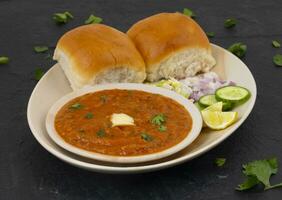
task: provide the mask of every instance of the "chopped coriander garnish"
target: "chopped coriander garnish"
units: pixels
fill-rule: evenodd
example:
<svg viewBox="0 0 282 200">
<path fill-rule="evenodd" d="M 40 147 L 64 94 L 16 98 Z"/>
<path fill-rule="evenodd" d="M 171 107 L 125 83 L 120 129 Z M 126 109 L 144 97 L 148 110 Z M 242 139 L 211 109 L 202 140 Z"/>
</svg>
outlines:
<svg viewBox="0 0 282 200">
<path fill-rule="evenodd" d="M 228 49 L 229 51 L 238 57 L 241 58 L 244 56 L 247 50 L 247 46 L 244 43 L 238 42 L 239 43 L 235 43 L 231 45 Z"/>
<path fill-rule="evenodd" d="M 37 68 L 36 70 L 35 68 L 35 72 L 34 76 L 35 80 L 39 81 L 42 77 L 44 74 L 43 70 L 41 68 Z"/>
<path fill-rule="evenodd" d="M 166 126 L 162 125 L 160 125 L 158 129 L 161 133 L 162 132 L 166 131 L 167 127 L 166 129 Z"/>
<path fill-rule="evenodd" d="M 150 135 L 146 133 L 141 133 L 141 138 L 146 141 L 148 142 L 153 140 L 153 137 Z"/>
<path fill-rule="evenodd" d="M 226 28 L 230 28 L 234 27 L 237 23 L 237 20 L 233 18 L 228 18 L 230 19 L 226 19 L 224 22 L 224 27 Z"/>
<path fill-rule="evenodd" d="M 69 20 L 74 18 L 72 14 L 69 12 L 67 11 L 63 13 L 57 13 L 53 14 L 53 19 L 56 23 L 63 24 L 67 23 Z"/>
<path fill-rule="evenodd" d="M 206 32 L 206 35 L 210 38 L 214 37 L 215 35 L 215 33 L 213 32 Z"/>
<path fill-rule="evenodd" d="M 105 132 L 104 129 L 99 129 L 96 133 L 97 136 L 100 137 L 104 137 L 105 136 Z"/>
<path fill-rule="evenodd" d="M 107 96 L 105 95 L 102 95 L 101 94 L 100 99 L 104 104 L 107 100 Z"/>
<path fill-rule="evenodd" d="M 88 112 L 85 116 L 86 119 L 92 119 L 94 115 L 92 114 L 94 113 Z"/>
<path fill-rule="evenodd" d="M 71 108 L 69 109 L 75 109 L 73 110 L 81 109 L 83 106 L 79 103 L 75 103 L 69 107 Z"/>
<path fill-rule="evenodd" d="M 34 46 L 34 51 L 37 53 L 43 53 L 47 51 L 48 51 L 48 47 L 46 46 Z"/>
<path fill-rule="evenodd" d="M 151 120 L 151 123 L 158 126 L 158 130 L 161 132 L 167 131 L 166 130 L 166 126 L 164 126 L 164 125 L 166 121 L 166 116 L 163 114 L 158 114 L 154 116 L 153 116 Z"/>
<path fill-rule="evenodd" d="M 282 187 L 282 183 L 271 185 L 269 180 L 271 176 L 272 175 L 276 174 L 278 171 L 278 163 L 276 158 L 270 158 L 272 159 L 260 160 L 254 161 L 243 165 L 243 169 L 242 171 L 243 173 L 246 177 L 247 178 L 243 184 L 238 185 L 236 189 L 241 191 L 249 189 L 261 183 L 262 184 L 264 185 L 264 190 L 266 190 L 278 187 Z"/>
<path fill-rule="evenodd" d="M 92 13 L 87 20 L 86 19 L 85 24 L 95 24 L 100 23 L 104 20 L 101 18 L 96 16 L 95 17 Z"/>
<path fill-rule="evenodd" d="M 226 158 L 216 158 L 215 160 L 215 164 L 219 167 L 221 167 L 225 164 L 226 160 Z"/>
<path fill-rule="evenodd" d="M 196 16 L 194 12 L 190 9 L 188 8 L 184 8 L 183 10 L 183 14 L 192 18 L 195 18 Z"/>
<path fill-rule="evenodd" d="M 164 114 L 158 114 L 154 116 L 153 116 L 151 120 L 151 123 L 156 125 L 160 125 L 159 126 L 163 124 L 164 122 L 165 124 L 166 118 Z"/>
<path fill-rule="evenodd" d="M 253 187 L 258 184 L 259 184 L 259 182 L 257 178 L 253 176 L 249 176 L 243 183 L 238 185 L 235 189 L 240 191 L 249 189 Z"/>
<path fill-rule="evenodd" d="M 9 58 L 5 56 L 0 56 L 0 64 L 7 64 L 9 62 Z"/>
<path fill-rule="evenodd" d="M 278 66 L 282 66 L 282 55 L 280 54 L 278 54 L 274 56 L 273 59 L 274 64 Z"/>
</svg>

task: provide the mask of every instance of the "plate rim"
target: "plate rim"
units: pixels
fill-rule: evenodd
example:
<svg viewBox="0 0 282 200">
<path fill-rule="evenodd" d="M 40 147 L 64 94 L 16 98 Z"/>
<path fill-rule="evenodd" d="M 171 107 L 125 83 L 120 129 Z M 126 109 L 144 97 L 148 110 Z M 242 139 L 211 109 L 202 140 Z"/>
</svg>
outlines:
<svg viewBox="0 0 282 200">
<path fill-rule="evenodd" d="M 254 84 L 254 90 L 252 94 L 252 98 L 250 104 L 242 117 L 244 119 L 239 121 L 231 127 L 231 129 L 228 134 L 225 134 L 221 137 L 202 148 L 197 151 L 191 153 L 177 158 L 159 163 L 151 164 L 143 166 L 109 166 L 90 163 L 78 160 L 71 158 L 60 152 L 53 149 L 51 145 L 48 144 L 41 140 L 40 136 L 36 134 L 36 131 L 31 122 L 30 109 L 31 111 L 31 101 L 33 97 L 35 92 L 41 83 L 42 79 L 37 83 L 32 92 L 29 99 L 27 107 L 27 118 L 28 124 L 33 135 L 38 142 L 49 152 L 58 158 L 72 165 L 93 171 L 107 173 L 118 174 L 141 173 L 150 171 L 154 171 L 174 166 L 190 160 L 201 155 L 206 152 L 215 147 L 221 143 L 237 130 L 241 125 L 248 117 L 253 109 L 256 101 L 257 95 L 257 87 L 256 82 L 252 73 L 244 62 L 234 55 L 225 49 L 215 44 L 211 44 L 212 47 L 221 50 L 225 52 L 238 61 L 243 64 L 246 69 L 250 74 L 252 80 Z M 52 70 L 56 64 L 55 63 L 48 71 Z M 47 73 L 42 77 L 44 78 Z"/>
</svg>

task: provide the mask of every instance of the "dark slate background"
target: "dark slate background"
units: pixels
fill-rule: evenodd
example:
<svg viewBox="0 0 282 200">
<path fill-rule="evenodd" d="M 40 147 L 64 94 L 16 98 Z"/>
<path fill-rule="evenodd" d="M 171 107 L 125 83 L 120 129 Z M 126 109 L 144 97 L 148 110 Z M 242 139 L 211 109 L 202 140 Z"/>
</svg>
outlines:
<svg viewBox="0 0 282 200">
<path fill-rule="evenodd" d="M 228 0 L 130 0 L 115 0 L 109 1 L 95 0 L 60 0 L 32 0 L 28 1 L 0 0 L 0 55 L 8 55 L 11 59 L 9 65 L 0 65 L 0 105 L 1 109 L 0 122 L 0 199 L 42 199 L 137 199 L 240 199 L 273 200 L 282 199 L 282 188 L 272 190 L 264 192 L 260 189 L 256 189 L 246 192 L 238 192 L 234 190 L 235 186 L 244 180 L 241 171 L 241 164 L 256 159 L 261 159 L 276 156 L 282 166 L 282 68 L 275 67 L 272 62 L 272 56 L 277 53 L 282 53 L 282 48 L 274 49 L 271 45 L 271 40 L 276 39 L 282 41 L 282 0 L 246 0 L 242 1 Z M 248 46 L 247 55 L 243 60 L 249 67 L 255 77 L 258 88 L 258 97 L 254 110 L 244 124 L 229 138 L 216 148 L 194 160 L 172 168 L 152 173 L 137 175 L 108 175 L 85 171 L 68 165 L 59 160 L 42 148 L 33 137 L 27 124 L 26 113 L 27 102 L 36 82 L 33 78 L 35 68 L 42 67 L 45 71 L 49 69 L 53 63 L 45 59 L 45 55 L 34 53 L 32 49 L 34 45 L 41 44 L 51 46 L 55 46 L 57 39 L 68 30 L 82 24 L 87 17 L 92 13 L 103 18 L 104 23 L 125 31 L 137 20 L 155 13 L 167 11 L 182 11 L 183 7 L 189 7 L 196 12 L 198 21 L 206 31 L 214 31 L 216 35 L 211 41 L 223 47 L 227 47 L 234 42 L 245 42 Z M 71 11 L 76 18 L 66 25 L 60 26 L 55 25 L 51 18 L 53 12 Z M 238 25 L 232 30 L 226 30 L 223 26 L 223 20 L 229 17 L 236 17 L 239 21 Z M 215 157 L 227 157 L 227 163 L 222 169 L 213 165 Z M 282 168 L 280 172 L 270 180 L 274 183 L 282 180 Z"/>
</svg>

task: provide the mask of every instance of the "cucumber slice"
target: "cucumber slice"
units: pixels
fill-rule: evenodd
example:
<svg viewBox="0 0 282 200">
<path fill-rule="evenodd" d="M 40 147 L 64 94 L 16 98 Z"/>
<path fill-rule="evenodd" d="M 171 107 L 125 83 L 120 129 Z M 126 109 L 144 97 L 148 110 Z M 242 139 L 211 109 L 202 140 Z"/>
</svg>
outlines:
<svg viewBox="0 0 282 200">
<path fill-rule="evenodd" d="M 218 101 L 215 95 L 214 94 L 210 94 L 208 95 L 202 96 L 199 101 L 199 105 L 203 107 L 207 107 L 212 105 L 214 104 L 221 101 L 221 100 Z M 222 103 L 222 110 L 224 111 L 233 110 L 231 109 L 235 106 L 234 105 L 232 102 L 228 101 L 222 101 L 223 105 Z"/>
<path fill-rule="evenodd" d="M 212 105 L 218 102 L 219 102 L 216 97 L 215 95 L 205 95 L 200 98 L 198 102 L 201 107 L 207 107 Z M 232 108 L 234 107 L 234 104 L 231 102 L 223 101 L 222 100 L 223 104 L 222 110 L 224 111 L 228 111 L 233 109 Z"/>
<path fill-rule="evenodd" d="M 235 103 L 244 103 L 250 98 L 251 94 L 248 89 L 238 86 L 227 86 L 220 88 L 216 90 L 215 95 L 217 100 L 219 101 Z"/>
<path fill-rule="evenodd" d="M 202 96 L 199 100 L 199 104 L 205 107 L 210 106 L 218 102 L 215 96 L 216 95 L 211 94 L 213 95 L 208 95 Z"/>
<path fill-rule="evenodd" d="M 234 103 L 227 101 L 223 101 L 223 106 L 222 110 L 225 111 L 229 111 L 233 109 L 234 107 Z"/>
</svg>

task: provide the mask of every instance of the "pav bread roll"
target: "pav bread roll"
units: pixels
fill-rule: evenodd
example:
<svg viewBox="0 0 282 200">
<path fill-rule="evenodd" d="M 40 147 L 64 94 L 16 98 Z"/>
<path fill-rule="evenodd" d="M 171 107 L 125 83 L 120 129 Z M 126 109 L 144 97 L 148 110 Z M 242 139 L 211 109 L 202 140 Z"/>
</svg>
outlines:
<svg viewBox="0 0 282 200">
<path fill-rule="evenodd" d="M 142 57 L 130 39 L 126 34 L 106 25 L 98 24 L 91 24 L 78 27 L 68 32 L 61 37 L 58 42 L 55 50 L 53 59 L 58 61 L 70 83 L 72 88 L 75 90 L 81 88 L 86 85 L 91 85 L 104 83 L 123 82 L 143 82 L 146 77 L 145 65 Z"/>
<path fill-rule="evenodd" d="M 128 30 L 127 34 L 132 40 L 144 59 L 146 66 L 147 76 L 147 80 L 152 82 L 164 78 L 172 77 L 178 79 L 180 79 L 192 76 L 199 72 L 207 72 L 217 63 L 211 54 L 211 47 L 208 39 L 205 33 L 197 23 L 191 18 L 179 13 L 160 13 L 144 19 L 136 23 Z"/>
</svg>

